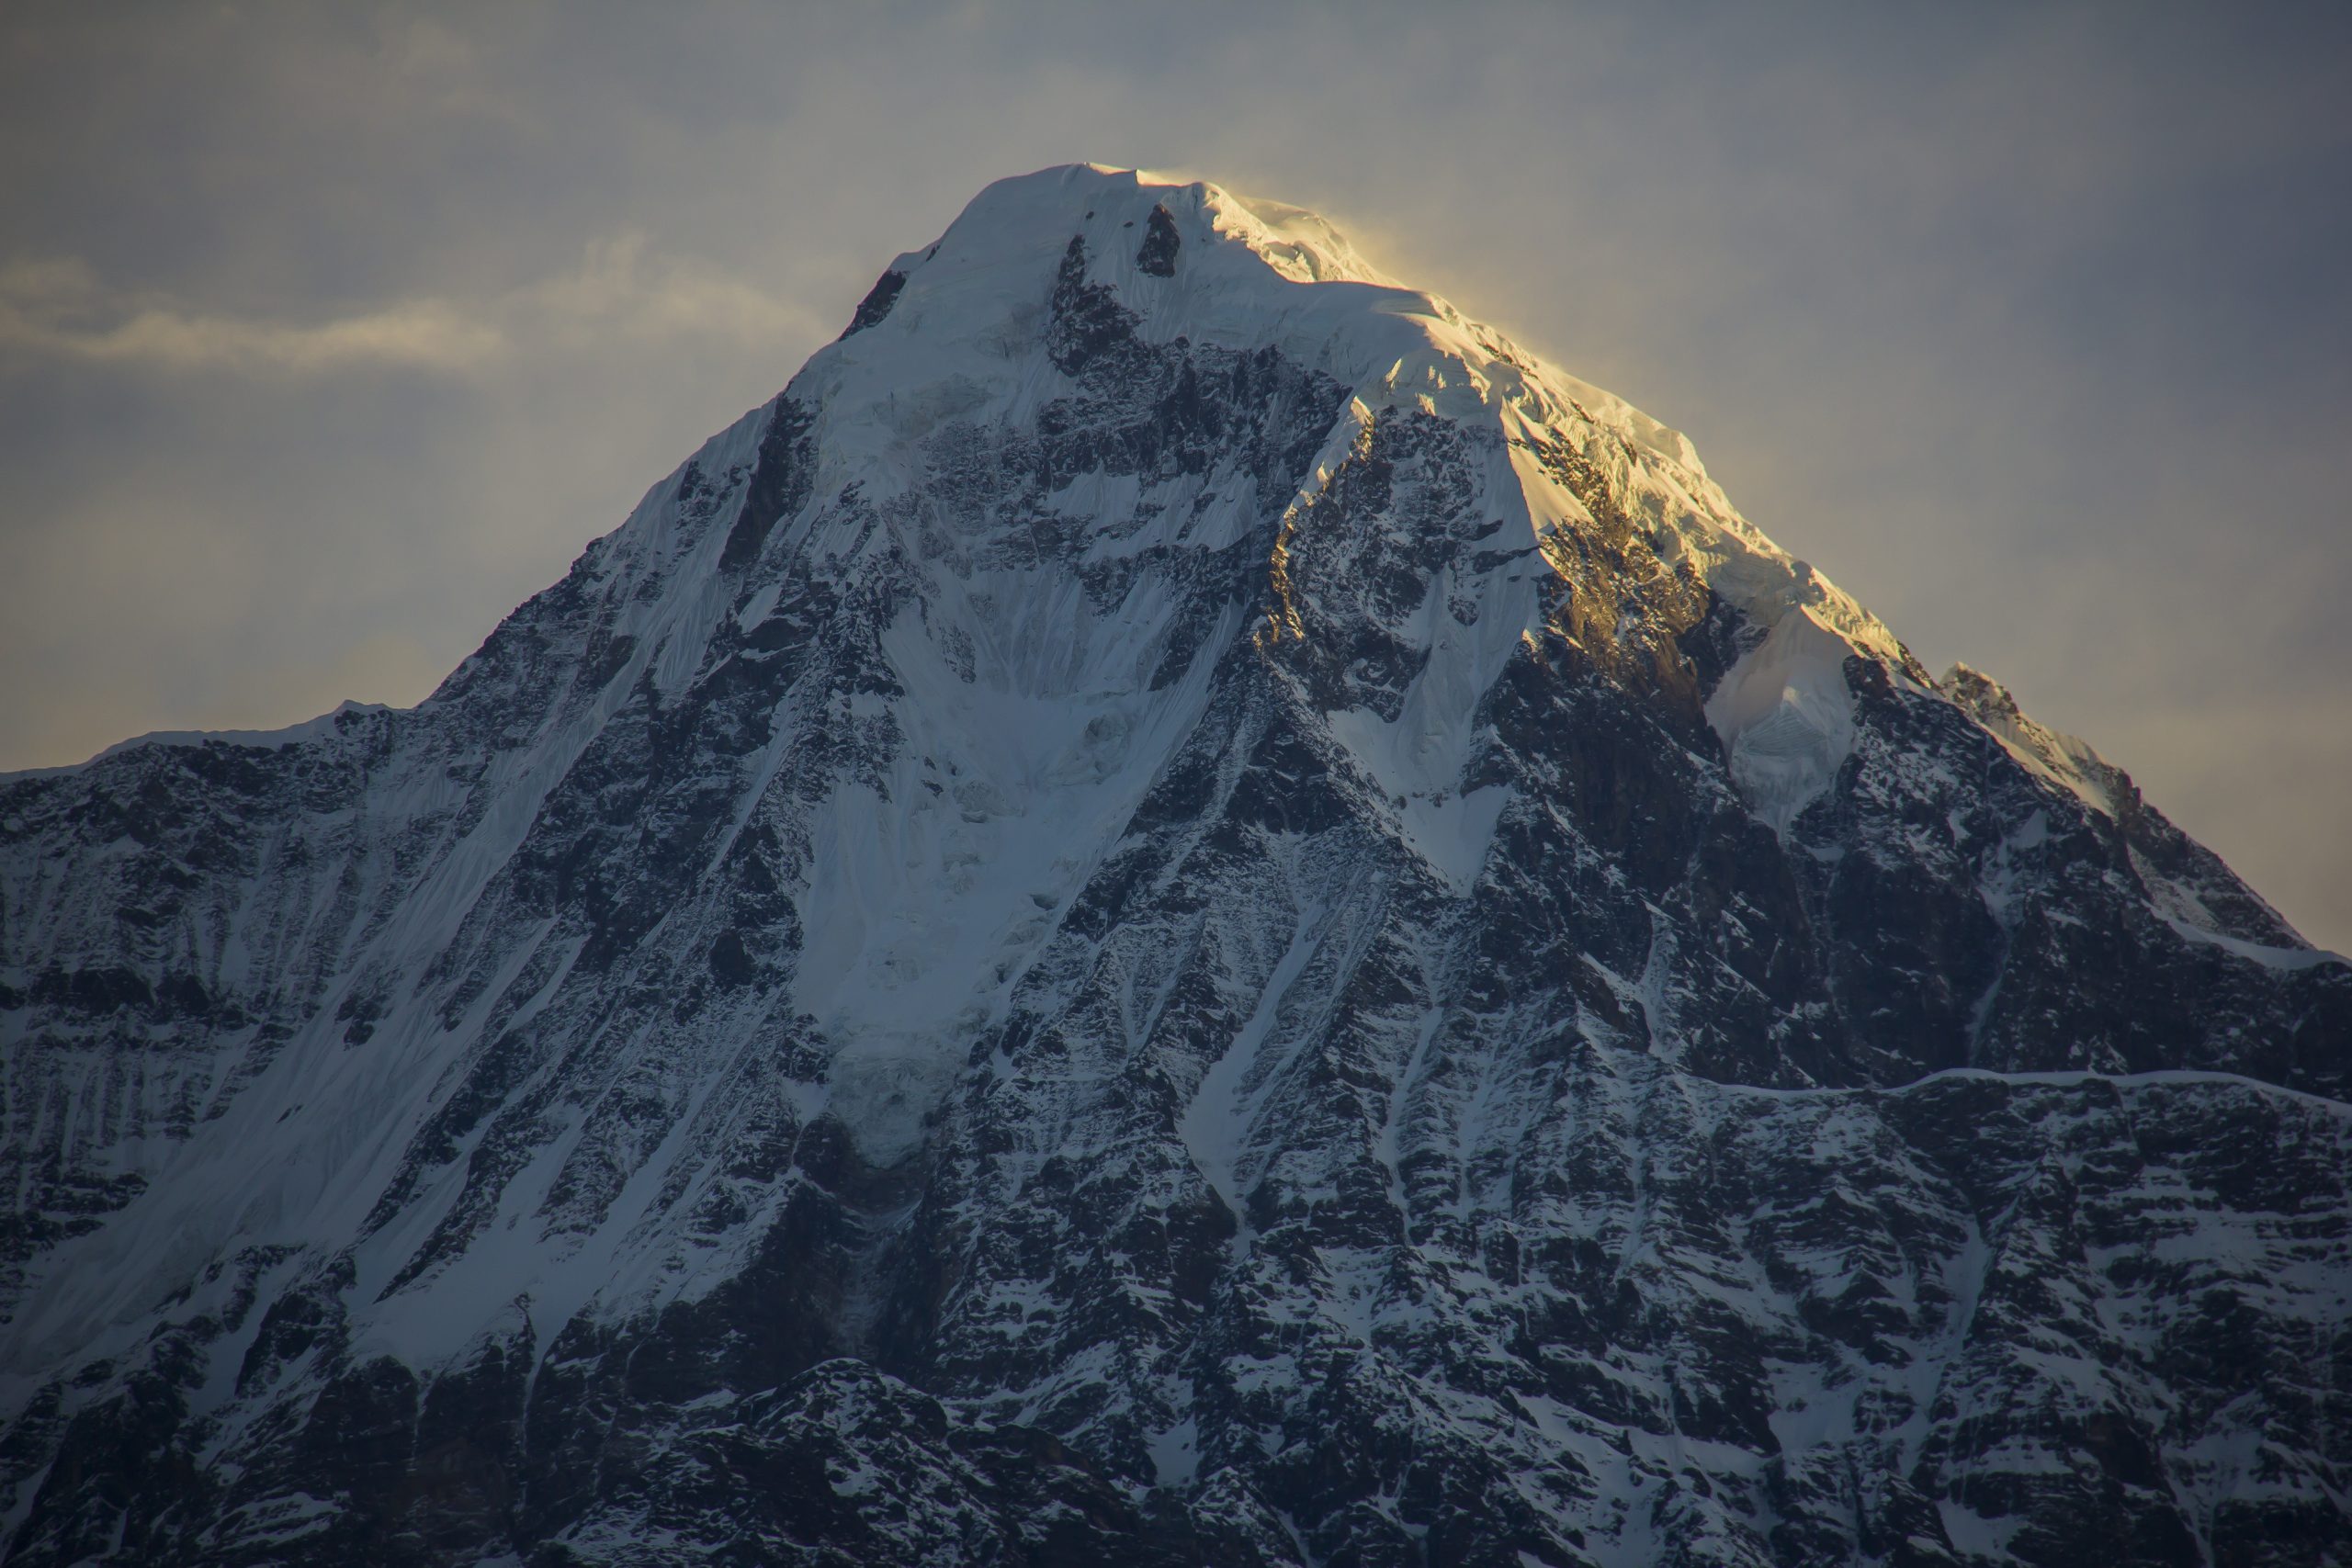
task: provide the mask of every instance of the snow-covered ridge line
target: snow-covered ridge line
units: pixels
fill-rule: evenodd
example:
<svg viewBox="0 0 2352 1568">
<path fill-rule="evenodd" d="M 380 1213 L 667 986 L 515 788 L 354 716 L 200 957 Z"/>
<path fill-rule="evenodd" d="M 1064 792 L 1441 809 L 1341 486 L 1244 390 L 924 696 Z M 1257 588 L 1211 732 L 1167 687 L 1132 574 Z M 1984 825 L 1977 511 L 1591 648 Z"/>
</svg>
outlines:
<svg viewBox="0 0 2352 1568">
<path fill-rule="evenodd" d="M 899 255 L 885 274 L 895 291 L 876 317 L 814 355 L 796 388 L 838 413 L 821 428 L 828 434 L 876 420 L 894 435 L 888 452 L 902 467 L 923 434 L 945 419 L 1020 418 L 1046 391 L 1017 376 L 1019 341 L 1006 323 L 1041 322 L 1057 266 L 1073 236 L 1084 243 L 1087 282 L 1109 289 L 1148 340 L 1275 349 L 1348 385 L 1369 411 L 1414 410 L 1498 429 L 1514 440 L 1567 432 L 1612 469 L 1629 508 L 1652 520 L 1668 560 L 1688 555 L 1718 592 L 1767 625 L 1802 605 L 1860 648 L 1896 664 L 1906 660 L 1892 632 L 1826 578 L 1781 550 L 1738 513 L 1707 473 L 1688 439 L 1617 398 L 1548 364 L 1436 295 L 1405 287 L 1371 266 L 1328 221 L 1294 207 L 1246 197 L 1207 182 L 1182 183 L 1138 172 L 1078 164 L 1000 181 L 979 193 L 934 245 Z M 1521 465 L 1537 529 L 1590 519 L 1585 507 L 1532 465 Z M 1182 262 L 1164 278 L 1135 263 L 1157 214 L 1173 228 Z"/>
<path fill-rule="evenodd" d="M 390 705 L 346 699 L 326 713 L 280 728 L 265 729 L 154 730 L 111 743 L 82 761 L 1 772 L 0 779 L 30 779 L 71 775 L 134 750 L 157 747 L 198 747 L 219 745 L 258 750 L 273 750 L 339 736 L 345 718 L 405 711 Z"/>
<path fill-rule="evenodd" d="M 91 760 L 96 761 L 132 748 L 150 746 L 198 746 L 215 743 L 263 750 L 273 750 L 336 734 L 345 715 L 358 716 L 398 711 L 386 704 L 345 700 L 325 714 L 277 729 L 166 730 L 152 731 L 108 746 Z"/>
<path fill-rule="evenodd" d="M 2120 816 L 2128 781 L 2084 739 L 2049 728 L 2026 716 L 2007 686 L 1963 662 L 1955 662 L 1937 683 L 1937 689 L 1968 713 L 2029 770 L 2077 795 L 2087 805 L 2111 818 Z"/>
</svg>

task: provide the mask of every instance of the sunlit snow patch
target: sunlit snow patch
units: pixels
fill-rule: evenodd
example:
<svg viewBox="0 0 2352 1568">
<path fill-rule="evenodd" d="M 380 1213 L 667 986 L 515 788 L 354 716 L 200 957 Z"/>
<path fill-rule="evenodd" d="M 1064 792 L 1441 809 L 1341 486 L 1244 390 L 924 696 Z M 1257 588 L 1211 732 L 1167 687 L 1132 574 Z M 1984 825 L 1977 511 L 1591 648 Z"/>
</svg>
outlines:
<svg viewBox="0 0 2352 1568">
<path fill-rule="evenodd" d="M 2120 818 L 2120 783 L 2118 771 L 2081 739 L 2046 727 L 2025 715 L 2009 691 L 1995 680 L 1963 663 L 1954 663 L 1937 684 L 1939 690 L 1966 712 L 2030 773 L 2076 795 L 2091 807 L 2111 818 Z"/>
<path fill-rule="evenodd" d="M 1706 705 L 1706 717 L 1728 749 L 1731 772 L 1757 818 L 1782 834 L 1799 813 L 1827 788 L 1854 745 L 1853 703 L 1842 666 L 1853 649 L 1842 636 L 1824 626 L 1804 608 L 1784 614 L 1762 643 L 1736 660 Z"/>
</svg>

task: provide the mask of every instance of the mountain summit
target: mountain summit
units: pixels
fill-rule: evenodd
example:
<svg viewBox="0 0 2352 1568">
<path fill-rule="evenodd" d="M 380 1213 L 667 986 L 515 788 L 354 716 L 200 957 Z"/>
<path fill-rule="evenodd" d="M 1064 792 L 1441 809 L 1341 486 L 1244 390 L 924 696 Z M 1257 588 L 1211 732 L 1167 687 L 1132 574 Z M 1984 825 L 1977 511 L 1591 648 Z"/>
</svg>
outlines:
<svg viewBox="0 0 2352 1568">
<path fill-rule="evenodd" d="M 1370 266 L 1313 214 L 1133 173 L 1075 165 L 990 186 L 935 243 L 901 256 L 781 394 L 708 442 L 412 711 L 351 708 L 275 737 L 152 738 L 74 768 L 0 779 L 0 1027 L 7 1084 L 0 1529 L 9 1563 L 2321 1563 L 2352 1550 L 2352 965 L 2313 949 L 2085 743 L 2044 728 L 1974 670 L 1932 678 L 1880 621 L 1740 518 L 1681 436 Z"/>
</svg>

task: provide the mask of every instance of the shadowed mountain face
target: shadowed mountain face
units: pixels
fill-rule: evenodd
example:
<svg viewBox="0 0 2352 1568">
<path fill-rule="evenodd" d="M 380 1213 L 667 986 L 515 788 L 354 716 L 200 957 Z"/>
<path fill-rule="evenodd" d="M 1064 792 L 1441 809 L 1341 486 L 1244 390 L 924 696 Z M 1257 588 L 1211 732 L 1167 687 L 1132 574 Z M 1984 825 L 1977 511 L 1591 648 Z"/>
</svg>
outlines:
<svg viewBox="0 0 2352 1568">
<path fill-rule="evenodd" d="M 0 779 L 0 1035 L 6 1053 L 4 1553 L 11 1563 L 2324 1563 L 2352 1551 L 2352 965 L 2311 948 L 2084 743 L 2038 726 L 1975 671 L 1933 679 L 1869 613 L 1739 519 L 1680 436 L 1367 266 L 1309 213 L 1081 166 L 992 186 L 935 245 L 894 261 L 840 341 L 667 479 L 413 711 L 352 708 L 270 738 L 151 737 L 74 769 Z"/>
</svg>

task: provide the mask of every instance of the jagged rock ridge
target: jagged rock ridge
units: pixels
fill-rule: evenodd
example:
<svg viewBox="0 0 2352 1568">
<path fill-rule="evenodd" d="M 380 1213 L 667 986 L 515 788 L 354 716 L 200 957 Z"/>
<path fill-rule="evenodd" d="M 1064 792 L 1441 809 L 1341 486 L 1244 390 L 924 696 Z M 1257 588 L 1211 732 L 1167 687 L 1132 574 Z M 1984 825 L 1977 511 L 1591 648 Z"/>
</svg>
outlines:
<svg viewBox="0 0 2352 1568">
<path fill-rule="evenodd" d="M 11 1562 L 2324 1562 L 2344 1552 L 2352 1427 L 2352 966 L 2312 948 L 2086 746 L 2036 724 L 1975 671 L 1932 680 L 1882 624 L 1738 517 L 1680 436 L 1367 265 L 1311 213 L 1083 165 L 991 186 L 933 247 L 902 256 L 783 394 L 710 442 L 413 711 L 352 708 L 275 738 L 163 738 L 0 785 L 0 1010 L 8 1087 L 6 1556 Z"/>
</svg>

